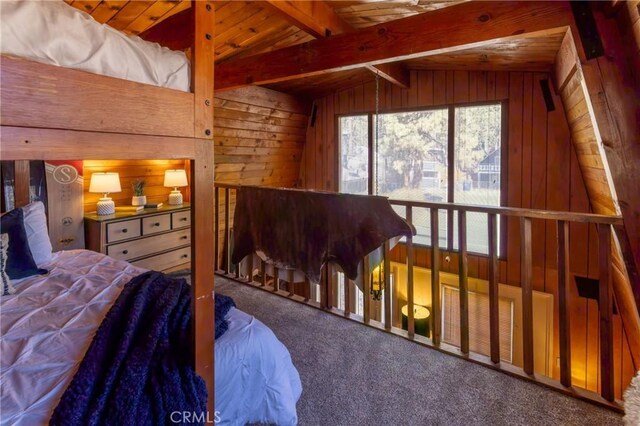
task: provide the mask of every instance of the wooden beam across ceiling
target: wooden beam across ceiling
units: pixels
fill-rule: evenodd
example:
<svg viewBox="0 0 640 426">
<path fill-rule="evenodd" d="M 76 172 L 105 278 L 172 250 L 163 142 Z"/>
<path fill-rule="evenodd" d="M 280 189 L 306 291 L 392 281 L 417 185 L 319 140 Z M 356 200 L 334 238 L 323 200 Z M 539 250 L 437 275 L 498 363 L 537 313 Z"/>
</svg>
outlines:
<svg viewBox="0 0 640 426">
<path fill-rule="evenodd" d="M 271 0 L 265 0 L 263 3 L 268 7 L 279 13 L 293 24 L 316 38 L 324 38 L 332 35 L 350 32 L 354 29 L 343 21 L 328 4 L 323 1 L 293 1 Z"/>
<path fill-rule="evenodd" d="M 216 73 L 216 90 L 229 89 L 250 84 L 265 84 L 341 70 L 345 70 L 450 52 L 481 46 L 491 41 L 509 39 L 531 33 L 541 35 L 570 25 L 570 9 L 566 2 L 504 2 L 470 2 L 350 32 L 263 54 L 227 62 L 218 66 Z"/>
<path fill-rule="evenodd" d="M 341 19 L 331 6 L 325 2 L 320 0 L 310 1 L 297 1 L 265 0 L 263 3 L 268 7 L 279 13 L 293 24 L 316 38 L 320 39 L 334 35 L 349 33 L 356 30 Z M 402 64 L 365 65 L 365 67 L 374 73 L 394 84 L 407 89 L 409 85 L 409 72 Z"/>
</svg>

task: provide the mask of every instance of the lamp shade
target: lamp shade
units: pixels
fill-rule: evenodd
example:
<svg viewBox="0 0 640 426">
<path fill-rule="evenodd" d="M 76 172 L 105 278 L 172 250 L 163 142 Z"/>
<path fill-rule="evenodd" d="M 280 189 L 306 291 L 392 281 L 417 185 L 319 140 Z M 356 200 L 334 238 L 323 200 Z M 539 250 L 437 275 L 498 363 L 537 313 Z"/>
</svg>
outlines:
<svg viewBox="0 0 640 426">
<path fill-rule="evenodd" d="M 187 176 L 185 170 L 165 170 L 164 185 L 166 187 L 181 187 L 188 186 Z"/>
<path fill-rule="evenodd" d="M 120 180 L 119 179 L 119 174 L 114 172 L 106 173 L 99 172 L 91 174 L 91 179 L 90 183 L 89 192 L 94 193 L 108 193 L 121 192 Z"/>
</svg>

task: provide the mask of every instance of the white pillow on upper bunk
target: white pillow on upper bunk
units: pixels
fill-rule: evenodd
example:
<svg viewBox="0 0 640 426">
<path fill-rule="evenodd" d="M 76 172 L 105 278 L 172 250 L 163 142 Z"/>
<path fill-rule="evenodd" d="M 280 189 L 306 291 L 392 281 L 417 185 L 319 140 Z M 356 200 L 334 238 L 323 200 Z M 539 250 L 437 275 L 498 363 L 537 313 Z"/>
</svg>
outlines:
<svg viewBox="0 0 640 426">
<path fill-rule="evenodd" d="M 44 205 L 41 201 L 36 201 L 22 207 L 24 226 L 29 247 L 36 265 L 40 268 L 52 259 L 52 245 L 49 236 L 47 224 L 47 220 Z"/>
</svg>

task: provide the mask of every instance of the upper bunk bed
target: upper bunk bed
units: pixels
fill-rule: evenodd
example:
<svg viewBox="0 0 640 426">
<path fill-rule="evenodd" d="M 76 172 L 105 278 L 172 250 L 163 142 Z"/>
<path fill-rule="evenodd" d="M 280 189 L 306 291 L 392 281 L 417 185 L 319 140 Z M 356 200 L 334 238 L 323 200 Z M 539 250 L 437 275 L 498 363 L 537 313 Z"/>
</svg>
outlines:
<svg viewBox="0 0 640 426">
<path fill-rule="evenodd" d="M 173 51 L 135 36 L 129 36 L 96 21 L 89 15 L 62 2 L 25 1 L 21 2 L 3 2 L 0 12 L 2 22 L 1 33 L 2 73 L 1 82 L 2 126 L 31 127 L 181 137 L 210 137 L 210 131 L 197 134 L 194 125 L 195 103 L 191 63 L 183 52 Z"/>
</svg>

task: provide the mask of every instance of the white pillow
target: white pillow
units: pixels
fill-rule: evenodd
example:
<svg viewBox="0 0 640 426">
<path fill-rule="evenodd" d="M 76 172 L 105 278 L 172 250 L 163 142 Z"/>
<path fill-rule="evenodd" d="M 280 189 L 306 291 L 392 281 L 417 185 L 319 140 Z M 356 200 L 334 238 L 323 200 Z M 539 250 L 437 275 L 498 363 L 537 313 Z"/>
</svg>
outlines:
<svg viewBox="0 0 640 426">
<path fill-rule="evenodd" d="M 22 207 L 24 218 L 24 225 L 29 247 L 36 265 L 40 267 L 50 261 L 52 257 L 52 245 L 49 238 L 44 203 L 37 201 Z"/>
</svg>

